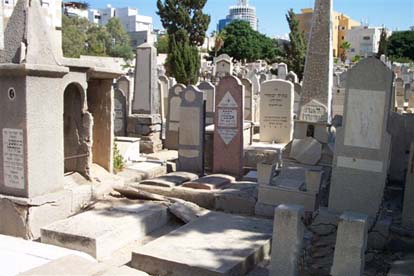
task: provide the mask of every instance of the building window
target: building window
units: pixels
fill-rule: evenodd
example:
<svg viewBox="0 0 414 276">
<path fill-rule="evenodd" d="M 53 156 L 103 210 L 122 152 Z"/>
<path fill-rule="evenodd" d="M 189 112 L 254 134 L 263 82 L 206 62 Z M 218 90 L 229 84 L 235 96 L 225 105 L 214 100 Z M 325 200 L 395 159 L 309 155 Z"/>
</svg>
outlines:
<svg viewBox="0 0 414 276">
<path fill-rule="evenodd" d="M 372 38 L 369 36 L 365 36 L 364 35 L 363 40 L 370 40 Z"/>
</svg>

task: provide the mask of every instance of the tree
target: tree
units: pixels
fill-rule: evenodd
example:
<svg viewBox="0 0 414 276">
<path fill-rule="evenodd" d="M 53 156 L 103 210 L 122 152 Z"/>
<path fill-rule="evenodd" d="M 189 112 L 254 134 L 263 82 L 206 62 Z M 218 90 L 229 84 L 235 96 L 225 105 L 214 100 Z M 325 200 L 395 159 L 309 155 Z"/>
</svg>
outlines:
<svg viewBox="0 0 414 276">
<path fill-rule="evenodd" d="M 85 53 L 86 55 L 97 56 L 108 56 L 109 46 L 110 48 L 111 42 L 111 38 L 105 27 L 93 24 L 88 28 L 87 32 L 87 36 Z"/>
<path fill-rule="evenodd" d="M 168 51 L 168 55 L 166 63 L 167 74 L 175 77 L 177 81 L 186 84 L 195 84 L 198 79 L 198 75 L 201 64 L 197 46 L 201 46 L 204 42 L 206 34 L 210 21 L 210 16 L 203 13 L 203 8 L 208 0 L 157 0 L 158 14 L 160 16 L 163 27 L 167 30 L 169 40 Z"/>
<path fill-rule="evenodd" d="M 86 19 L 83 19 L 75 17 L 69 17 L 62 14 L 62 44 L 63 52 L 65 57 L 74 58 L 78 58 L 84 53 L 85 45 L 87 38 L 86 32 L 88 27 L 89 23 Z"/>
<path fill-rule="evenodd" d="M 156 46 L 157 50 L 158 53 L 167 54 L 168 54 L 168 48 L 169 42 L 168 35 L 164 35 L 160 37 L 159 38 L 155 46 Z"/>
<path fill-rule="evenodd" d="M 215 57 L 217 57 L 217 53 L 223 48 L 225 40 L 226 34 L 225 30 L 224 30 L 215 35 L 215 40 L 214 51 Z"/>
<path fill-rule="evenodd" d="M 378 51 L 377 56 L 377 58 L 380 58 L 384 53 L 384 56 L 387 52 L 388 44 L 388 38 L 387 33 L 385 28 L 382 28 L 380 38 Z"/>
<path fill-rule="evenodd" d="M 387 54 L 392 60 L 405 62 L 414 61 L 414 31 L 409 30 L 411 31 L 394 32 L 389 39 Z"/>
<path fill-rule="evenodd" d="M 342 62 L 345 62 L 346 61 L 348 52 L 351 48 L 351 44 L 347 41 L 343 41 L 340 46 L 340 49 L 342 49 L 341 54 L 341 58 Z"/>
<path fill-rule="evenodd" d="M 288 66 L 288 68 L 294 71 L 298 75 L 299 79 L 302 79 L 305 65 L 306 53 L 306 49 L 307 47 L 305 41 L 304 33 L 299 31 L 299 22 L 295 14 L 291 8 L 286 15 L 286 19 L 290 28 L 290 32 L 289 36 L 290 42 L 283 44 L 285 53 L 284 61 Z"/>
<path fill-rule="evenodd" d="M 221 45 L 216 45 L 222 47 L 215 47 L 214 51 L 210 53 L 210 58 L 220 54 L 227 54 L 236 60 L 241 61 L 253 62 L 259 59 L 264 59 L 268 61 L 273 61 L 280 53 L 277 41 L 267 37 L 252 29 L 248 22 L 240 20 L 236 20 L 225 27 L 220 36 L 224 43 Z"/>
<path fill-rule="evenodd" d="M 186 85 L 193 84 L 197 83 L 198 79 L 198 74 L 200 66 L 200 60 L 197 47 L 190 44 L 189 39 L 186 35 L 186 31 L 182 30 L 177 35 L 173 35 L 170 40 L 172 52 L 168 55 L 167 60 L 168 68 L 170 72 L 174 72 L 174 76 L 178 83 L 181 83 Z M 176 37 L 180 38 L 179 42 L 176 41 Z"/>
<path fill-rule="evenodd" d="M 127 60 L 132 59 L 134 55 L 133 50 L 130 44 L 130 38 L 119 19 L 114 17 L 109 20 L 106 26 L 108 32 L 110 37 L 110 45 L 107 46 L 108 51 L 108 55 L 111 56 L 121 57 Z"/>
</svg>

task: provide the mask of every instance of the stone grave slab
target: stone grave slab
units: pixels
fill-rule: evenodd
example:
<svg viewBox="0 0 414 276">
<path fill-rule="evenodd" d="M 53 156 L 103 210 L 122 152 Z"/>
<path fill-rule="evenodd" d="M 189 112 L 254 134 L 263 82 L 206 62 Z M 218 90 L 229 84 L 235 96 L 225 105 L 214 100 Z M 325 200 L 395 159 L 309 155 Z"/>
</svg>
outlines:
<svg viewBox="0 0 414 276">
<path fill-rule="evenodd" d="M 220 174 L 214 174 L 212 175 L 206 176 L 193 181 L 188 182 L 183 184 L 182 187 L 192 188 L 195 189 L 210 190 L 214 190 L 222 188 L 227 185 L 235 181 L 235 178 L 231 176 Z"/>
<path fill-rule="evenodd" d="M 294 159 L 299 162 L 303 164 L 312 165 L 316 165 L 322 156 L 322 144 L 315 139 L 311 137 L 307 137 L 304 139 L 293 139 L 292 144 L 291 151 L 289 157 Z"/>
<path fill-rule="evenodd" d="M 41 229 L 41 239 L 42 243 L 50 244 L 70 249 L 78 250 L 89 254 L 99 260 L 103 260 L 111 256 L 112 253 L 134 241 L 144 238 L 144 236 L 166 224 L 169 218 L 166 207 L 159 204 L 151 203 L 146 203 L 93 211 L 89 211 L 51 224 Z"/>
<path fill-rule="evenodd" d="M 145 180 L 140 182 L 140 184 L 155 186 L 164 187 L 172 187 L 179 186 L 184 183 L 189 181 L 193 181 L 197 179 L 198 179 L 198 175 L 192 173 L 186 172 L 175 172 L 162 176 L 152 179 Z"/>
<path fill-rule="evenodd" d="M 243 275 L 256 266 L 263 258 L 269 254 L 270 241 L 272 234 L 272 221 L 261 219 L 231 215 L 222 213 L 212 212 L 168 234 L 133 251 L 131 266 L 153 275 L 167 276 L 196 275 L 200 276 L 211 275 Z"/>
</svg>

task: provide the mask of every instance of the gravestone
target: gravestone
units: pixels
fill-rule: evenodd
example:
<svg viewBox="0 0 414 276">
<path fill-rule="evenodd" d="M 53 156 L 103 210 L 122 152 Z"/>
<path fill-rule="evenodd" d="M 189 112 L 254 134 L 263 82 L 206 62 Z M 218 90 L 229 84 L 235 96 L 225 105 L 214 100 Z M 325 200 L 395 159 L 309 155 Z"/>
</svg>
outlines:
<svg viewBox="0 0 414 276">
<path fill-rule="evenodd" d="M 294 97 L 294 87 L 291 82 L 283 80 L 271 80 L 265 82 L 261 85 L 260 128 L 260 141 L 263 142 L 288 143 L 292 140 L 293 132 L 293 119 Z"/>
<path fill-rule="evenodd" d="M 168 95 L 168 102 L 169 102 L 168 106 L 166 126 L 166 131 L 165 148 L 172 150 L 178 150 L 178 138 L 180 122 L 180 117 L 181 95 L 180 97 L 181 92 L 185 90 L 185 86 L 181 84 L 177 84 L 170 88 Z"/>
<path fill-rule="evenodd" d="M 157 85 L 159 97 L 160 102 L 159 103 L 159 112 L 161 116 L 162 124 L 164 123 L 165 113 L 165 108 L 163 98 L 164 100 L 164 94 L 167 94 L 167 91 L 164 90 L 162 82 L 159 80 L 157 80 Z"/>
<path fill-rule="evenodd" d="M 216 77 L 222 78 L 220 77 L 222 77 L 231 75 L 233 71 L 233 65 L 231 57 L 226 54 L 223 54 L 216 58 L 215 62 L 216 66 L 215 69 L 216 73 Z"/>
<path fill-rule="evenodd" d="M 328 112 L 328 108 L 321 103 L 316 100 L 312 100 L 301 107 L 300 112 L 300 120 L 308 122 L 315 122 L 313 123 L 320 122 L 324 122 L 327 120 Z"/>
<path fill-rule="evenodd" d="M 134 96 L 132 109 L 134 114 L 159 114 L 160 102 L 158 91 L 157 78 L 157 49 L 148 43 L 145 43 L 137 47 L 137 52 L 135 72 L 135 77 Z"/>
<path fill-rule="evenodd" d="M 204 172 L 203 163 L 204 165 L 204 138 L 205 124 L 204 101 L 204 93 L 194 86 L 190 85 L 180 94 L 181 98 L 180 117 L 179 137 L 178 156 L 178 160 L 177 169 L 180 171 L 191 172 L 201 174 Z"/>
<path fill-rule="evenodd" d="M 245 111 L 244 115 L 246 117 L 243 119 L 250 121 L 254 120 L 253 119 L 253 93 L 252 88 L 253 90 L 252 83 L 249 79 L 243 78 L 241 81 L 245 89 L 245 107 L 244 111 Z"/>
<path fill-rule="evenodd" d="M 314 100 L 315 100 L 327 108 L 328 113 L 325 120 L 330 121 L 331 100 L 333 72 L 333 50 L 332 46 L 333 42 L 332 27 L 332 0 L 316 0 L 315 5 L 306 58 L 303 82 L 303 88 L 301 98 L 301 106 L 303 106 Z M 306 109 L 301 108 L 300 112 L 306 112 Z M 303 119 L 302 113 L 300 116 Z"/>
<path fill-rule="evenodd" d="M 225 173 L 240 177 L 242 176 L 243 160 L 243 150 L 244 140 L 243 133 L 244 111 L 244 87 L 240 81 L 240 80 L 233 76 L 229 76 L 222 79 L 217 86 L 214 141 L 213 173 Z"/>
<path fill-rule="evenodd" d="M 215 101 L 215 93 L 216 87 L 210 82 L 203 82 L 198 85 L 198 89 L 199 89 L 204 92 L 205 99 L 206 101 L 206 123 L 207 125 L 214 124 Z"/>
<path fill-rule="evenodd" d="M 278 66 L 278 79 L 280 79 L 285 80 L 287 76 L 288 72 L 288 69 L 286 64 L 284 63 L 280 63 Z"/>
<path fill-rule="evenodd" d="M 261 84 L 267 80 L 267 75 L 263 73 L 262 74 L 261 73 L 259 78 L 260 84 Z"/>
<path fill-rule="evenodd" d="M 161 82 L 162 90 L 164 93 L 164 98 L 161 98 L 160 101 L 162 101 L 164 105 L 164 110 L 167 111 L 168 109 L 168 92 L 170 87 L 169 84 L 169 80 L 167 76 L 163 75 L 159 76 L 159 81 Z"/>
<path fill-rule="evenodd" d="M 114 92 L 114 131 L 116 136 L 126 136 L 127 124 L 127 99 L 124 92 L 120 89 L 115 89 Z"/>
<path fill-rule="evenodd" d="M 286 80 L 290 81 L 295 84 L 296 83 L 300 82 L 299 81 L 297 74 L 292 71 L 291 71 L 287 74 L 286 79 Z"/>
<path fill-rule="evenodd" d="M 133 90 L 133 80 L 126 76 L 123 76 L 117 80 L 117 84 L 116 87 L 122 91 L 123 91 L 125 98 L 126 96 L 127 108 L 127 114 L 128 116 L 132 114 L 132 110 Z"/>
<path fill-rule="evenodd" d="M 300 99 L 302 91 L 302 85 L 299 83 L 294 83 L 294 93 L 295 91 L 294 98 L 294 114 L 297 119 L 300 112 L 299 107 L 300 109 Z"/>
<path fill-rule="evenodd" d="M 382 62 L 375 58 L 367 58 L 348 71 L 348 83 L 346 91 L 343 126 L 337 130 L 329 203 L 329 208 L 335 212 L 352 211 L 367 214 L 374 217 L 381 204 L 386 180 L 389 162 L 391 136 L 387 131 L 387 124 L 391 106 L 393 74 Z"/>
<path fill-rule="evenodd" d="M 394 83 L 395 103 L 395 107 L 396 109 L 403 108 L 404 106 L 404 100 L 405 96 L 404 89 L 404 83 L 403 79 L 399 78 L 397 78 Z"/>
</svg>

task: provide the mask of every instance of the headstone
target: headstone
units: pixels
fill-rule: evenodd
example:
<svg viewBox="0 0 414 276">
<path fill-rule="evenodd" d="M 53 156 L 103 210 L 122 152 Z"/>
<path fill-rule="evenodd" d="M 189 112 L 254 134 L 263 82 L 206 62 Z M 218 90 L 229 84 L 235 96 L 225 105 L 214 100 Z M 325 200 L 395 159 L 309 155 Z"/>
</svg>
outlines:
<svg viewBox="0 0 414 276">
<path fill-rule="evenodd" d="M 204 132 L 205 128 L 204 97 L 204 93 L 194 86 L 189 85 L 180 95 L 181 99 L 179 135 L 178 158 L 177 170 L 182 171 L 191 172 L 200 174 L 204 172 L 203 164 L 204 158 Z"/>
<path fill-rule="evenodd" d="M 274 218 L 272 248 L 270 270 L 269 275 L 295 276 L 299 275 L 299 269 L 304 233 L 304 226 L 302 220 L 304 214 L 304 210 L 302 206 L 294 205 L 280 205 L 275 209 Z"/>
<path fill-rule="evenodd" d="M 296 118 L 298 118 L 300 111 L 300 101 L 302 90 L 302 85 L 299 83 L 294 83 L 294 93 L 295 91 L 294 98 L 294 113 Z"/>
<path fill-rule="evenodd" d="M 343 116 L 345 100 L 345 88 L 335 87 L 333 89 L 332 112 L 332 117 L 336 116 L 337 115 Z"/>
<path fill-rule="evenodd" d="M 395 103 L 395 107 L 396 109 L 405 107 L 404 106 L 404 100 L 405 96 L 404 89 L 404 83 L 403 79 L 399 78 L 397 78 L 394 83 Z"/>
<path fill-rule="evenodd" d="M 253 119 L 253 89 L 252 82 L 248 79 L 244 78 L 240 80 L 245 88 L 245 112 L 244 114 L 245 118 L 243 119 L 250 121 L 254 120 Z"/>
<path fill-rule="evenodd" d="M 410 229 L 414 229 L 414 199 L 413 201 L 414 195 L 414 143 L 411 143 L 410 147 L 410 151 L 406 176 L 404 194 L 404 198 L 402 214 L 402 226 Z"/>
<path fill-rule="evenodd" d="M 302 107 L 313 100 L 315 100 L 325 107 L 328 113 L 324 120 L 329 121 L 330 119 L 332 85 L 333 71 L 333 57 L 332 12 L 332 0 L 316 0 L 308 47 L 306 58 L 303 82 L 303 89 L 301 97 L 301 105 Z M 301 108 L 301 113 L 300 117 L 303 118 L 302 112 L 306 112 L 306 109 Z"/>
<path fill-rule="evenodd" d="M 278 66 L 278 79 L 280 79 L 285 80 L 287 76 L 288 72 L 288 69 L 286 64 L 284 63 L 280 63 Z"/>
<path fill-rule="evenodd" d="M 295 84 L 296 83 L 300 82 L 299 81 L 298 77 L 296 73 L 292 71 L 290 71 L 286 76 L 286 80 L 290 81 Z"/>
<path fill-rule="evenodd" d="M 333 265 L 331 271 L 331 276 L 339 276 L 362 275 L 364 274 L 365 258 L 365 253 L 367 244 L 368 228 L 368 216 L 361 214 L 349 212 L 345 212 L 340 217 L 335 248 Z"/>
<path fill-rule="evenodd" d="M 158 92 L 157 77 L 157 51 L 155 47 L 147 43 L 144 43 L 137 48 L 137 54 L 136 61 L 134 94 L 133 105 L 133 114 L 159 114 L 159 105 L 160 101 Z"/>
<path fill-rule="evenodd" d="M 166 126 L 166 133 L 165 148 L 172 150 L 178 150 L 178 138 L 180 122 L 180 117 L 181 95 L 180 97 L 181 92 L 185 90 L 185 86 L 181 84 L 177 84 L 170 88 L 168 96 L 169 102 L 168 106 Z"/>
<path fill-rule="evenodd" d="M 261 84 L 267 80 L 267 75 L 263 73 L 262 74 L 261 73 L 259 78 L 260 84 Z"/>
<path fill-rule="evenodd" d="M 271 80 L 265 82 L 261 85 L 260 126 L 260 141 L 263 142 L 288 143 L 292 140 L 293 134 L 293 119 L 294 97 L 294 87 L 291 82 L 283 80 Z"/>
<path fill-rule="evenodd" d="M 124 92 L 120 89 L 115 89 L 114 92 L 115 96 L 114 97 L 114 127 L 115 135 L 118 136 L 126 136 L 127 116 L 127 100 Z"/>
<path fill-rule="evenodd" d="M 322 156 L 322 144 L 315 139 L 311 137 L 307 137 L 303 139 L 294 139 L 292 142 L 291 149 L 289 157 L 297 161 L 302 164 L 311 165 L 316 165 L 320 160 Z"/>
<path fill-rule="evenodd" d="M 167 111 L 168 109 L 168 92 L 170 87 L 169 84 L 169 80 L 167 76 L 163 75 L 159 76 L 159 81 L 161 82 L 162 90 L 164 93 L 164 98 L 161 98 L 160 101 L 162 101 L 164 105 L 164 110 Z"/>
<path fill-rule="evenodd" d="M 222 79 L 217 86 L 214 141 L 213 173 L 225 173 L 240 177 L 242 176 L 243 160 L 243 151 L 244 139 L 243 134 L 244 112 L 244 87 L 240 81 L 240 80 L 233 76 L 229 76 Z"/>
<path fill-rule="evenodd" d="M 116 87 L 122 91 L 123 91 L 125 98 L 126 96 L 127 110 L 127 114 L 128 116 L 132 114 L 132 110 L 133 90 L 133 78 L 132 80 L 128 77 L 127 76 L 123 76 L 117 80 L 117 84 Z"/>
<path fill-rule="evenodd" d="M 337 129 L 329 203 L 329 208 L 336 212 L 352 211 L 375 216 L 380 206 L 386 181 L 389 161 L 391 136 L 387 131 L 388 118 L 391 107 L 393 73 L 382 62 L 375 58 L 369 58 L 360 62 L 348 71 L 348 85 L 346 91 L 345 109 L 343 123 L 343 127 Z"/>
<path fill-rule="evenodd" d="M 388 61 L 386 59 L 386 55 L 382 54 L 380 57 L 380 59 L 384 64 Z"/>
<path fill-rule="evenodd" d="M 216 87 L 210 82 L 203 82 L 198 85 L 198 89 L 199 89 L 204 92 L 204 94 L 206 101 L 206 123 L 207 125 L 214 124 L 215 101 L 215 93 Z"/>
<path fill-rule="evenodd" d="M 312 100 L 301 107 L 300 112 L 300 120 L 310 122 L 323 122 L 327 120 L 328 114 L 328 108 L 321 103 L 316 100 Z"/>
<path fill-rule="evenodd" d="M 216 58 L 215 62 L 216 66 L 215 71 L 216 69 L 216 76 L 221 78 L 222 77 L 231 75 L 233 71 L 233 65 L 231 57 L 226 54 L 223 54 Z"/>
</svg>

